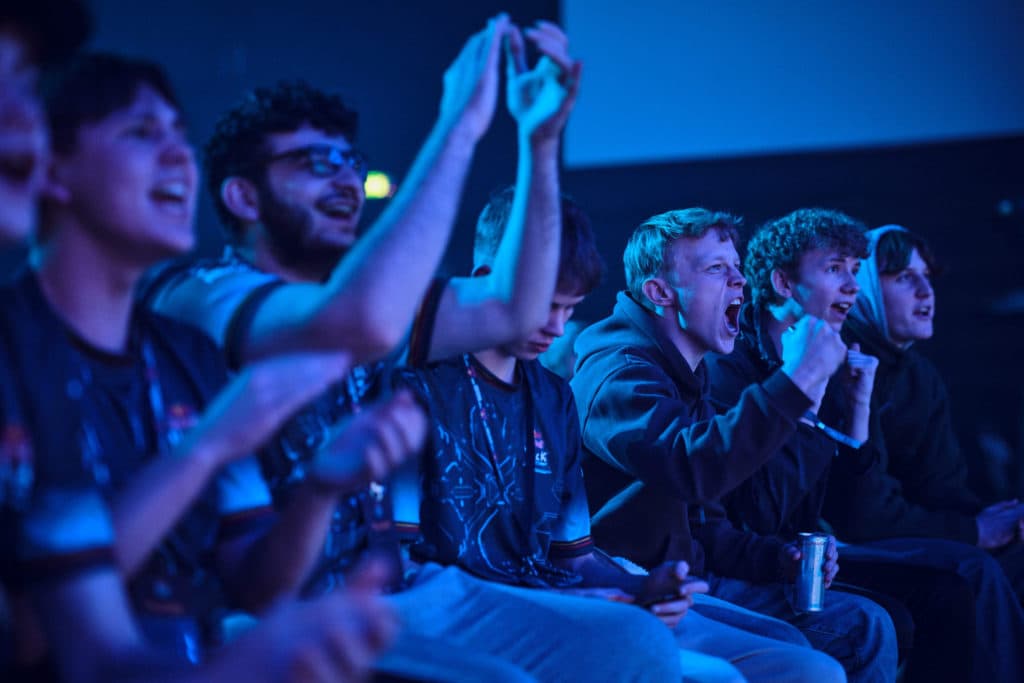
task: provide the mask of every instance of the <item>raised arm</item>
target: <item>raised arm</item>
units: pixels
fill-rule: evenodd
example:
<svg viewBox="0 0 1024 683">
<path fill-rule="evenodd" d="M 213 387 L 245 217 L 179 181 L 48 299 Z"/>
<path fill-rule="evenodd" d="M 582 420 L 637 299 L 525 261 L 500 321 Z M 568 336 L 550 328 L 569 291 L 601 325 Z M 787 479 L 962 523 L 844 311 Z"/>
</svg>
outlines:
<svg viewBox="0 0 1024 683">
<path fill-rule="evenodd" d="M 520 338 L 541 326 L 546 318 L 557 276 L 561 222 L 558 170 L 558 153 L 561 134 L 575 101 L 582 65 L 569 56 L 567 36 L 554 24 L 540 21 L 535 28 L 526 30 L 527 37 L 544 55 L 532 69 L 526 70 L 524 38 L 517 28 L 510 29 L 506 41 L 507 98 L 509 110 L 517 122 L 518 160 L 514 197 L 508 221 L 489 273 L 477 277 L 452 279 L 441 296 L 429 352 L 429 359 L 440 359 L 463 352 L 489 348 Z"/>
<path fill-rule="evenodd" d="M 497 97 L 500 45 L 509 25 L 507 16 L 501 14 L 469 39 L 445 74 L 440 115 L 398 192 L 379 219 L 349 252 L 324 285 L 293 284 L 278 288 L 258 308 L 242 343 L 241 360 L 245 362 L 289 350 L 308 348 L 344 348 L 352 352 L 357 363 L 381 357 L 399 343 L 411 322 L 417 306 L 444 253 L 476 143 L 490 125 Z"/>
</svg>

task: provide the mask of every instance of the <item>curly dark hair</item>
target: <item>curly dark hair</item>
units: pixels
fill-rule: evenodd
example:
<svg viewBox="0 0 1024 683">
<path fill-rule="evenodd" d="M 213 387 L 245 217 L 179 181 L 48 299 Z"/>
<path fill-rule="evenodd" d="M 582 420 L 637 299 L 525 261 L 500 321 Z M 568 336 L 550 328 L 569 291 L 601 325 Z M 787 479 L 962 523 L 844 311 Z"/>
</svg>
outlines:
<svg viewBox="0 0 1024 683">
<path fill-rule="evenodd" d="M 650 217 L 635 229 L 626 246 L 623 256 L 627 288 L 637 301 L 646 301 L 642 288 L 645 281 L 653 277 L 663 276 L 667 269 L 667 249 L 679 238 L 701 239 L 710 229 L 715 229 L 723 241 L 730 240 L 739 248 L 738 226 L 742 224 L 742 218 L 725 212 L 696 207 L 680 210 L 674 210 Z"/>
<path fill-rule="evenodd" d="M 597 248 L 593 228 L 589 217 L 571 197 L 563 193 L 560 197 L 561 222 L 562 226 L 558 276 L 556 291 L 563 294 L 587 295 L 599 286 L 605 270 L 604 262 Z M 508 222 L 514 197 L 514 186 L 508 186 L 494 193 L 478 218 L 474 243 L 474 266 L 492 264 Z"/>
<path fill-rule="evenodd" d="M 270 134 L 294 131 L 305 124 L 331 135 L 342 135 L 351 143 L 355 141 L 358 125 L 358 114 L 346 105 L 340 96 L 319 90 L 302 81 L 282 81 L 269 88 L 256 88 L 218 120 L 213 134 L 204 147 L 203 155 L 207 184 L 220 217 L 233 236 L 238 236 L 243 226 L 222 201 L 220 191 L 223 180 L 233 176 L 243 177 L 261 185 L 265 177 L 262 161 L 268 153 L 267 138 Z"/>
<path fill-rule="evenodd" d="M 816 208 L 797 210 L 780 218 L 769 221 L 760 227 L 748 243 L 744 269 L 745 278 L 749 281 L 755 305 L 765 306 L 782 303 L 782 299 L 775 291 L 771 281 L 771 273 L 777 269 L 795 278 L 802 256 L 810 250 L 822 248 L 834 248 L 844 255 L 863 258 L 867 256 L 868 243 L 864 224 L 839 211 Z"/>
</svg>

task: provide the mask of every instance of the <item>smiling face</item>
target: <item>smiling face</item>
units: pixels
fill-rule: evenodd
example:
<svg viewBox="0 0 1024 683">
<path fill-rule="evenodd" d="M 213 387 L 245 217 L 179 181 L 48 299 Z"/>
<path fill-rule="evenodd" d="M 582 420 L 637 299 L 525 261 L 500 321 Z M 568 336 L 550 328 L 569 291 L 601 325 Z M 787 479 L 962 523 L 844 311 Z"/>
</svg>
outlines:
<svg viewBox="0 0 1024 683">
<path fill-rule="evenodd" d="M 675 313 L 680 330 L 696 357 L 709 351 L 724 354 L 732 352 L 739 329 L 739 310 L 744 299 L 743 290 L 746 281 L 742 274 L 740 260 L 733 242 L 716 229 L 709 229 L 701 238 L 679 238 L 669 246 L 666 260 L 671 269 L 665 279 L 676 295 Z"/>
<path fill-rule="evenodd" d="M 362 172 L 349 163 L 339 163 L 329 168 L 317 163 L 316 155 L 294 153 L 310 146 L 326 146 L 334 150 L 332 158 L 347 159 L 352 147 L 343 135 L 330 135 L 309 126 L 302 126 L 293 132 L 271 134 L 268 138 L 269 157 L 276 159 L 267 164 L 265 179 L 259 198 L 260 221 L 265 229 L 275 255 L 286 265 L 324 264 L 328 268 L 337 262 L 356 240 L 358 225 L 365 199 Z"/>
<path fill-rule="evenodd" d="M 55 158 L 55 177 L 66 192 L 65 205 L 84 229 L 92 232 L 105 244 L 119 247 L 124 256 L 143 266 L 188 251 L 194 242 L 192 227 L 196 197 L 197 170 L 192 149 L 187 141 L 179 112 L 150 86 L 142 84 L 131 103 L 98 121 L 81 125 L 76 134 L 74 149 Z"/>
<path fill-rule="evenodd" d="M 38 73 L 27 44 L 20 34 L 8 28 L 0 28 L 0 244 L 22 240 L 28 235 L 34 223 L 38 193 L 42 183 L 47 147 L 47 137 L 44 117 L 36 92 Z"/>
<path fill-rule="evenodd" d="M 912 252 L 907 266 L 898 272 L 880 276 L 886 318 L 890 339 L 899 346 L 915 341 L 929 339 L 933 334 L 933 322 L 935 310 L 935 298 L 930 279 L 930 269 L 916 248 Z"/>
<path fill-rule="evenodd" d="M 820 318 L 837 332 L 841 329 L 856 298 L 859 288 L 856 278 L 861 262 L 859 258 L 845 254 L 834 248 L 816 248 L 807 252 L 801 257 L 796 276 L 789 283 L 789 294 L 794 317 L 807 314 Z"/>
</svg>

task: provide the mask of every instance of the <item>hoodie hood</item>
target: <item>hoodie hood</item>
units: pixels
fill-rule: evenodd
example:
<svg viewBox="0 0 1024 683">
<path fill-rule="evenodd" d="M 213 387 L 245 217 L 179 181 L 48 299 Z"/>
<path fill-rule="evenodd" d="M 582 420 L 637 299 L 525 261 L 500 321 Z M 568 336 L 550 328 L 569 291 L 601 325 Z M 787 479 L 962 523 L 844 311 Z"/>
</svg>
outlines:
<svg viewBox="0 0 1024 683">
<path fill-rule="evenodd" d="M 869 242 L 868 257 L 862 261 L 857 277 L 860 290 L 849 316 L 856 324 L 875 336 L 892 343 L 889 335 L 877 259 L 876 248 L 880 237 L 892 231 L 907 231 L 904 227 L 897 225 L 886 225 L 866 232 Z"/>
</svg>

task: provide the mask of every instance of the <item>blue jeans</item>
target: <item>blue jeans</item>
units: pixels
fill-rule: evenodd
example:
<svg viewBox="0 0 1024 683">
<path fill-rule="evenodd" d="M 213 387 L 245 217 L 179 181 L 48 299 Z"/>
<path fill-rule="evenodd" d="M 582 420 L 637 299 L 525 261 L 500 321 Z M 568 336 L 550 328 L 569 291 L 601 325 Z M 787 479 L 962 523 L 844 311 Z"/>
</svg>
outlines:
<svg viewBox="0 0 1024 683">
<path fill-rule="evenodd" d="M 684 649 L 683 669 L 684 679 L 687 674 L 687 650 L 720 658 L 728 662 L 740 672 L 744 679 L 753 683 L 785 680 L 791 683 L 842 683 L 846 678 L 843 668 L 836 660 L 821 652 L 814 650 L 799 630 L 789 624 L 707 595 L 696 595 L 692 608 L 677 627 L 675 631 L 677 643 Z"/>
<path fill-rule="evenodd" d="M 569 596 L 550 591 L 517 587 L 478 579 L 457 568 L 428 564 L 420 570 L 411 588 L 385 598 L 399 613 L 404 628 L 392 650 L 383 656 L 376 670 L 429 680 L 546 681 L 662 681 L 676 683 L 681 679 L 680 654 L 671 631 L 644 609 L 600 599 Z M 438 652 L 437 658 L 421 652 Z"/>
<path fill-rule="evenodd" d="M 898 655 L 895 630 L 892 621 L 884 609 L 872 601 L 862 597 L 830 590 L 826 596 L 824 609 L 820 612 L 797 613 L 790 603 L 791 586 L 781 583 L 755 584 L 739 579 L 708 575 L 711 595 L 783 621 L 797 628 L 814 648 L 830 655 L 841 663 L 851 683 L 878 683 L 895 681 Z"/>
<path fill-rule="evenodd" d="M 894 538 L 862 543 L 841 549 L 840 565 L 843 553 L 857 553 L 858 558 L 868 552 L 885 552 L 894 554 L 904 563 L 953 571 L 966 579 L 974 592 L 976 621 L 972 680 L 1005 683 L 1024 681 L 1024 613 L 1011 584 L 1000 565 L 988 552 L 973 546 L 943 539 L 919 538 Z"/>
</svg>

